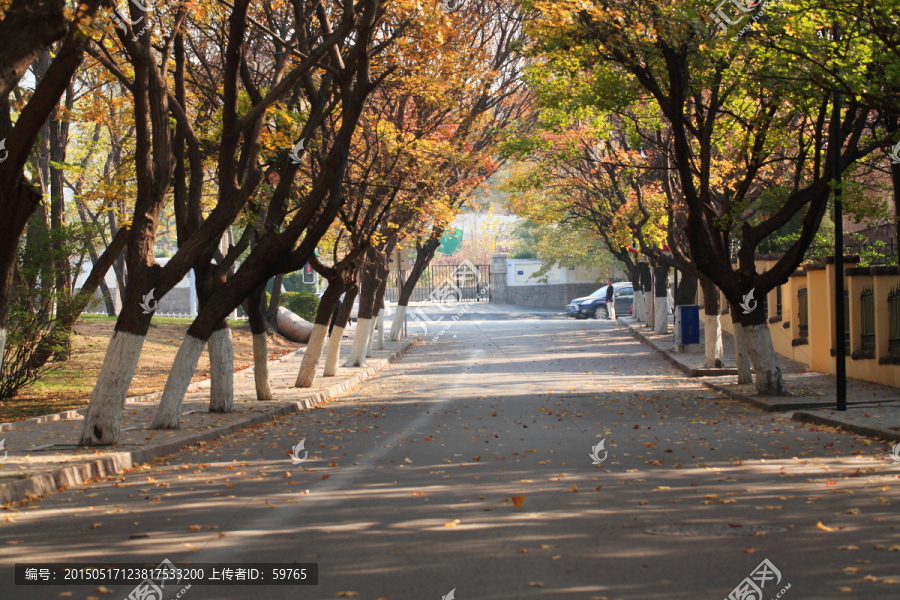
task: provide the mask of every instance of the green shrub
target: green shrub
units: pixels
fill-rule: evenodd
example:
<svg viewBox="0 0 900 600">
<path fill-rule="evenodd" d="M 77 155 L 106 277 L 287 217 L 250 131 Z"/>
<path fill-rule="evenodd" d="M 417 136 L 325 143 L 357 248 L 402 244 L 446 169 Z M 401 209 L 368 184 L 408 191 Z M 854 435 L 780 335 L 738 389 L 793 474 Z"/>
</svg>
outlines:
<svg viewBox="0 0 900 600">
<path fill-rule="evenodd" d="M 319 304 L 319 299 L 315 294 L 307 292 L 282 292 L 280 297 L 279 304 L 304 319 L 310 322 L 314 322 Z"/>
</svg>

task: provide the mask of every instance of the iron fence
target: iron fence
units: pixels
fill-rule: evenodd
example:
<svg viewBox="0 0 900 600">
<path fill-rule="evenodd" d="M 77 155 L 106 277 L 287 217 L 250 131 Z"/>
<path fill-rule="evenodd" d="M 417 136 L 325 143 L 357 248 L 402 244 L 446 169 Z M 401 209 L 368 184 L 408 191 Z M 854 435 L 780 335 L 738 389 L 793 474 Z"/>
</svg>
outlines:
<svg viewBox="0 0 900 600">
<path fill-rule="evenodd" d="M 798 320 L 799 334 L 802 339 L 808 337 L 809 330 L 808 317 L 808 292 L 807 287 L 801 287 L 798 291 Z"/>
<path fill-rule="evenodd" d="M 468 262 L 457 265 L 432 265 L 426 268 L 419 279 L 409 301 L 434 301 L 439 302 L 447 300 L 465 302 L 471 301 L 490 302 L 490 265 L 475 265 Z M 385 296 L 387 301 L 398 302 L 401 284 L 409 277 L 410 271 L 389 273 Z"/>
<path fill-rule="evenodd" d="M 874 351 L 876 347 L 874 290 L 870 287 L 864 288 L 860 296 L 861 316 L 861 349 L 864 351 Z"/>
</svg>

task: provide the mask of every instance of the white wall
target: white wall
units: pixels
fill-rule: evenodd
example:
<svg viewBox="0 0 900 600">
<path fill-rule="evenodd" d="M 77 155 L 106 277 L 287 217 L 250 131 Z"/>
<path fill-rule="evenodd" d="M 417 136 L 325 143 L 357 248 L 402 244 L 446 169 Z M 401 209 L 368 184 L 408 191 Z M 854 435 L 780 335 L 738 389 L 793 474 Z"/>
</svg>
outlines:
<svg viewBox="0 0 900 600">
<path fill-rule="evenodd" d="M 559 266 L 552 268 L 542 276 L 534 277 L 535 273 L 541 268 L 543 263 L 540 259 L 507 259 L 507 286 L 514 286 L 552 284 L 592 283 L 598 281 L 602 275 L 600 266 L 589 267 L 579 266 L 571 269 Z"/>
</svg>

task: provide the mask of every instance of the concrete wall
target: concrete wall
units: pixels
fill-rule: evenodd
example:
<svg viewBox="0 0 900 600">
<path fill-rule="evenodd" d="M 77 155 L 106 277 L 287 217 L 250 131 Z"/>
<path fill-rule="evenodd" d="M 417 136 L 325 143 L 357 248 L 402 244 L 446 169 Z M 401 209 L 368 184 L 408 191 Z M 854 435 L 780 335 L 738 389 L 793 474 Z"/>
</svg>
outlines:
<svg viewBox="0 0 900 600">
<path fill-rule="evenodd" d="M 596 283 L 584 283 L 576 284 L 507 286 L 504 281 L 499 281 L 491 288 L 491 302 L 501 304 L 514 304 L 557 309 L 562 313 L 565 309 L 566 305 L 574 298 L 588 295 L 600 286 Z M 493 275 L 492 279 L 500 279 Z"/>
<path fill-rule="evenodd" d="M 776 304 L 777 293 L 774 289 L 768 296 L 769 327 L 775 349 L 779 354 L 808 365 L 812 371 L 834 374 L 836 370 L 836 360 L 833 355 L 836 340 L 835 327 L 834 266 L 832 261 L 825 264 L 807 265 L 795 272 L 782 287 L 782 314 L 778 316 Z M 846 356 L 847 377 L 896 387 L 900 387 L 900 364 L 891 364 L 898 361 L 888 356 L 889 320 L 888 293 L 900 283 L 900 267 L 855 267 L 851 264 L 846 266 L 845 287 L 849 292 L 849 313 L 850 351 L 857 357 Z M 866 357 L 862 351 L 860 296 L 864 288 L 872 288 L 874 292 L 875 322 L 875 353 Z M 805 338 L 800 338 L 797 292 L 803 287 L 807 287 L 809 335 Z M 757 272 L 763 272 L 773 265 L 775 261 L 757 260 Z M 733 333 L 731 319 L 723 318 L 723 329 Z"/>
</svg>

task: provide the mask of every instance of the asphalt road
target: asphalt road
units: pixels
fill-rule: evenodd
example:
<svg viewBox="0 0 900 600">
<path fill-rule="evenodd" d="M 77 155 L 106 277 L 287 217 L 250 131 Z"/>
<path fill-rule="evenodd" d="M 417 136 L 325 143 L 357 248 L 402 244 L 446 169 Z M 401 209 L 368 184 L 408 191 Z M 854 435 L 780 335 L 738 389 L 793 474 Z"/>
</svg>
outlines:
<svg viewBox="0 0 900 600">
<path fill-rule="evenodd" d="M 149 467 L 0 512 L 0 599 L 128 598 L 134 584 L 15 586 L 11 566 L 15 562 L 254 563 L 318 563 L 318 585 L 222 585 L 166 586 L 165 598 L 282 600 L 352 598 L 394 600 L 455 599 L 724 599 L 766 559 L 777 570 L 762 574 L 762 599 L 900 598 L 899 466 L 891 464 L 886 444 L 795 422 L 724 399 L 677 373 L 618 326 L 608 321 L 574 321 L 549 313 L 508 315 L 477 305 L 435 340 L 438 326 L 402 360 L 339 401 L 185 451 Z M 291 450 L 303 438 L 308 457 L 301 465 L 292 462 Z M 592 464 L 592 448 L 604 439 L 601 464 Z"/>
</svg>

